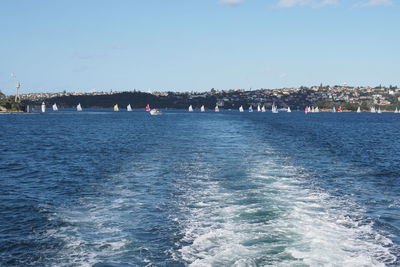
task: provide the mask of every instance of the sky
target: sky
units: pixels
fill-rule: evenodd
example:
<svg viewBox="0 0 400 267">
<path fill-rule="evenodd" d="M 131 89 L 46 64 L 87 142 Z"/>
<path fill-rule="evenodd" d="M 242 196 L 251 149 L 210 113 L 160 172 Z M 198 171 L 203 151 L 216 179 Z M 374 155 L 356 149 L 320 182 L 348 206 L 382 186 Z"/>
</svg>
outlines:
<svg viewBox="0 0 400 267">
<path fill-rule="evenodd" d="M 307 86 L 323 84 L 328 85 L 344 84 L 365 86 L 390 85 L 400 85 L 400 0 L 55 0 L 0 0 L 0 90 L 7 94 L 14 94 L 16 81 L 21 82 L 21 93 L 72 91 L 83 91 L 87 92 L 116 90 L 169 91 L 204 91 L 208 90 L 275 88 Z"/>
</svg>

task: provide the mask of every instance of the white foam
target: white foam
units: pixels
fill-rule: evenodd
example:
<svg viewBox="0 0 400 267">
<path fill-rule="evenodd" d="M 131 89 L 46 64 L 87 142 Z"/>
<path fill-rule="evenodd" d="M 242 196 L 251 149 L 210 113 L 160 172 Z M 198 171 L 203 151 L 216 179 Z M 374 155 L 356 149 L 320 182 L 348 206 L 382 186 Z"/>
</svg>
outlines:
<svg viewBox="0 0 400 267">
<path fill-rule="evenodd" d="M 59 228 L 50 230 L 47 234 L 58 239 L 64 240 L 65 244 L 58 257 L 61 260 L 55 265 L 60 266 L 92 266 L 97 263 L 114 257 L 125 252 L 126 248 L 132 244 L 132 240 L 129 234 L 124 229 L 126 222 L 122 217 L 123 213 L 115 212 L 122 208 L 129 203 L 129 199 L 133 193 L 128 191 L 119 190 L 115 192 L 111 189 L 107 193 L 109 198 L 102 197 L 102 194 L 94 194 L 90 197 L 81 198 L 80 204 L 72 207 L 60 208 L 53 215 L 53 220 L 63 221 L 63 226 Z"/>
<path fill-rule="evenodd" d="M 222 185 L 203 180 L 201 185 L 202 191 L 191 191 L 188 201 L 201 204 L 191 211 L 191 216 L 182 223 L 184 230 L 184 244 L 176 256 L 181 258 L 192 266 L 251 266 L 272 264 L 278 266 L 292 265 L 296 263 L 314 266 L 384 266 L 384 263 L 394 263 L 396 259 L 387 246 L 392 244 L 391 240 L 375 231 L 372 224 L 363 222 L 364 211 L 349 199 L 344 200 L 336 198 L 315 188 L 308 188 L 301 178 L 296 178 L 298 171 L 294 166 L 282 169 L 277 176 L 278 165 L 270 160 L 253 170 L 254 174 L 246 178 L 254 186 L 249 189 L 236 191 L 228 190 Z M 247 204 L 247 196 L 257 196 L 257 203 Z M 265 212 L 265 222 L 260 217 L 255 215 L 261 212 Z M 275 176 L 270 175 L 272 168 Z"/>
</svg>

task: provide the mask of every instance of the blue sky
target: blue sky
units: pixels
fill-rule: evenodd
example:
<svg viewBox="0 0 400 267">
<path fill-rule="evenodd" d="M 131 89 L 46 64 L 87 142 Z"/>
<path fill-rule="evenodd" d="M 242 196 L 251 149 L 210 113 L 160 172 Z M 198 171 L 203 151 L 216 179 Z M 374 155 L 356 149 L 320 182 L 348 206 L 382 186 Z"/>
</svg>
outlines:
<svg viewBox="0 0 400 267">
<path fill-rule="evenodd" d="M 146 90 L 202 91 L 211 89 L 250 88 L 275 88 L 321 84 L 380 85 L 400 85 L 400 0 L 186 0 L 0 0 L 0 90 L 12 95 L 17 79 L 22 83 L 22 92 L 39 92 L 113 90 Z"/>
</svg>

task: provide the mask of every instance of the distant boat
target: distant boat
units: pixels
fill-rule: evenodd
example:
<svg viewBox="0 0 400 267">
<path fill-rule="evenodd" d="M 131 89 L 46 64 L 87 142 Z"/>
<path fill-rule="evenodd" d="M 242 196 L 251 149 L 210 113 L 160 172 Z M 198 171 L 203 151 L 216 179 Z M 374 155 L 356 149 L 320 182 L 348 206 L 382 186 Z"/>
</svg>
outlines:
<svg viewBox="0 0 400 267">
<path fill-rule="evenodd" d="M 58 111 L 58 108 L 55 102 L 52 107 L 53 111 Z"/>
<path fill-rule="evenodd" d="M 155 115 L 162 115 L 162 112 L 156 109 L 152 109 L 149 111 L 150 115 L 154 116 Z"/>
<path fill-rule="evenodd" d="M 380 108 L 379 106 L 377 113 L 381 114 L 382 113 Z"/>
<path fill-rule="evenodd" d="M 315 109 L 312 105 L 311 112 L 311 113 L 315 113 Z"/>
<path fill-rule="evenodd" d="M 131 112 L 132 110 L 132 108 L 130 104 L 128 104 L 127 109 L 128 112 Z"/>
<path fill-rule="evenodd" d="M 372 113 L 376 113 L 376 110 L 374 106 L 373 105 L 370 109 L 371 114 Z"/>
<path fill-rule="evenodd" d="M 257 111 L 260 112 L 261 112 L 261 109 L 259 104 L 257 107 Z"/>
<path fill-rule="evenodd" d="M 189 112 L 193 112 L 193 108 L 191 104 L 188 109 Z"/>
<path fill-rule="evenodd" d="M 319 113 L 319 110 L 318 105 L 314 110 L 314 112 Z"/>
<path fill-rule="evenodd" d="M 205 108 L 203 104 L 200 109 L 201 112 L 205 112 Z"/>
<path fill-rule="evenodd" d="M 287 109 L 288 114 L 289 113 L 291 112 L 291 108 L 289 106 Z"/>
<path fill-rule="evenodd" d="M 250 106 L 248 111 L 250 112 L 253 112 L 253 109 L 251 105 Z"/>
<path fill-rule="evenodd" d="M 399 111 L 397 107 L 396 108 L 394 112 L 395 113 L 399 113 Z"/>
<path fill-rule="evenodd" d="M 332 112 L 335 113 L 336 111 L 335 105 L 332 109 Z"/>
<path fill-rule="evenodd" d="M 337 111 L 338 112 L 342 112 L 342 108 L 340 106 Z"/>
<path fill-rule="evenodd" d="M 220 111 L 218 105 L 216 105 L 215 108 L 215 112 L 219 112 Z"/>
<path fill-rule="evenodd" d="M 361 109 L 362 108 L 358 107 L 356 112 L 359 113 L 361 113 Z"/>
<path fill-rule="evenodd" d="M 79 111 L 82 111 L 82 108 L 80 103 L 79 103 L 76 108 L 78 112 Z"/>
<path fill-rule="evenodd" d="M 307 105 L 304 110 L 305 112 L 306 115 L 309 111 L 309 109 Z"/>
<path fill-rule="evenodd" d="M 261 109 L 262 112 L 266 112 L 265 106 L 263 105 Z"/>
<path fill-rule="evenodd" d="M 272 113 L 278 113 L 278 110 L 276 105 L 274 104 L 273 104 L 271 109 Z"/>
<path fill-rule="evenodd" d="M 46 109 L 46 107 L 45 102 L 42 102 L 41 107 L 41 112 L 44 113 L 45 113 Z"/>
<path fill-rule="evenodd" d="M 113 111 L 119 111 L 119 109 L 118 104 L 115 104 L 113 109 L 115 110 Z"/>
<path fill-rule="evenodd" d="M 149 104 L 147 104 L 145 109 L 146 111 L 150 111 L 150 107 Z"/>
<path fill-rule="evenodd" d="M 240 106 L 239 109 L 240 112 L 244 112 L 243 106 Z"/>
</svg>

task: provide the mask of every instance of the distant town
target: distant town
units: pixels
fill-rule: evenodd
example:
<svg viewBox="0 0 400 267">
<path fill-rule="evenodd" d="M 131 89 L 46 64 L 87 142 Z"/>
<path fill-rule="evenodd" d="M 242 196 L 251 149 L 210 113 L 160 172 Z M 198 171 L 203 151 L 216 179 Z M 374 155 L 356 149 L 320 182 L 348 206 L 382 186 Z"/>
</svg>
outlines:
<svg viewBox="0 0 400 267">
<path fill-rule="evenodd" d="M 147 103 L 156 108 L 171 108 L 184 109 L 191 105 L 198 108 L 203 104 L 208 108 L 212 108 L 216 105 L 224 109 L 236 109 L 241 106 L 246 108 L 250 106 L 264 105 L 268 109 L 274 104 L 280 108 L 290 107 L 293 109 L 303 109 L 307 106 L 317 106 L 321 109 L 329 109 L 333 106 L 339 107 L 340 106 L 345 110 L 356 110 L 359 106 L 363 110 L 368 110 L 373 106 L 378 106 L 383 110 L 393 110 L 400 105 L 400 89 L 396 86 L 357 87 L 349 86 L 329 86 L 320 84 L 319 86 L 291 88 L 246 90 L 242 89 L 220 90 L 212 89 L 206 92 L 144 92 L 135 90 L 129 91 L 85 92 L 71 92 L 19 94 L 18 97 L 22 105 L 39 105 L 43 102 L 50 104 L 56 103 L 61 107 L 69 108 L 74 107 L 80 102 L 83 107 L 92 108 L 106 108 L 111 107 L 116 104 L 122 106 L 130 104 L 134 108 L 143 108 Z M 6 95 L 0 93 L 0 98 L 6 98 Z M 14 95 L 8 97 L 12 99 L 17 99 Z"/>
</svg>

